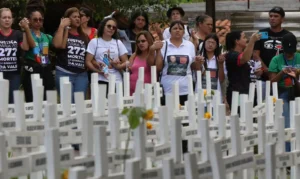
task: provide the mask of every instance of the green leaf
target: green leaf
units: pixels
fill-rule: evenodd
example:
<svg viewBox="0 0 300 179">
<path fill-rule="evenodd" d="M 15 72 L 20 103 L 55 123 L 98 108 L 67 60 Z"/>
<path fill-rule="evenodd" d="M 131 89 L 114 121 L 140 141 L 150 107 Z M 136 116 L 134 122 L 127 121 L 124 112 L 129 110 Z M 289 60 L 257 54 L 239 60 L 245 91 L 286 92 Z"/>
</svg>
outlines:
<svg viewBox="0 0 300 179">
<path fill-rule="evenodd" d="M 137 115 L 137 110 L 138 109 L 134 108 L 130 111 L 128 118 L 129 124 L 131 129 L 134 129 L 138 127 L 140 123 L 140 116 Z"/>
<path fill-rule="evenodd" d="M 120 114 L 125 115 L 131 110 L 129 108 L 125 107 L 122 111 L 123 112 Z"/>
</svg>

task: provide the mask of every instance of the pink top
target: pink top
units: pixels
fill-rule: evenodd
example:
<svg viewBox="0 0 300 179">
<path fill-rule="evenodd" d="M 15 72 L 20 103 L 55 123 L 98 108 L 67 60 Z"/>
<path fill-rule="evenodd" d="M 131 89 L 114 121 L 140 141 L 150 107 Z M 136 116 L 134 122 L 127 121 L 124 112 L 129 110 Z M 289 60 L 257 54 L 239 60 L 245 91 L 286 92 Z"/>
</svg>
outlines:
<svg viewBox="0 0 300 179">
<path fill-rule="evenodd" d="M 146 59 L 141 59 L 137 56 L 133 59 L 133 63 L 131 67 L 130 82 L 130 95 L 131 95 L 135 92 L 136 84 L 138 77 L 139 69 L 140 67 L 144 67 L 144 83 L 151 83 L 151 70 L 150 66 L 148 66 Z"/>
</svg>

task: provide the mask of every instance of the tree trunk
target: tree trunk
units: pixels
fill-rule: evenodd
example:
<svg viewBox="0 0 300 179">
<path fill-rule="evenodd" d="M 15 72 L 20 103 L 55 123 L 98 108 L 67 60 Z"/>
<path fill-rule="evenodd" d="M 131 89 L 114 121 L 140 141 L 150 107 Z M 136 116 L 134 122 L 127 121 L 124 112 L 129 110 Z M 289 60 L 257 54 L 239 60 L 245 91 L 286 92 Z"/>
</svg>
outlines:
<svg viewBox="0 0 300 179">
<path fill-rule="evenodd" d="M 206 0 L 206 14 L 212 17 L 213 21 L 213 31 L 214 33 L 216 29 L 215 24 L 215 11 L 216 7 L 215 4 L 215 0 Z"/>
</svg>

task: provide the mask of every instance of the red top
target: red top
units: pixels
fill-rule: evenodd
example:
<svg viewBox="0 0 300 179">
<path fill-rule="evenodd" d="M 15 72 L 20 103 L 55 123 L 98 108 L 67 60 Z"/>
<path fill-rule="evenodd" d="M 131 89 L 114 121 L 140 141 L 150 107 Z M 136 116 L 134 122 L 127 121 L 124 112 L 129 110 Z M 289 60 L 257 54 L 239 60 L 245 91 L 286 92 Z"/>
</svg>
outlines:
<svg viewBox="0 0 300 179">
<path fill-rule="evenodd" d="M 90 40 L 94 38 L 95 37 L 96 29 L 97 28 L 91 28 L 91 33 L 89 34 L 89 38 Z"/>
</svg>

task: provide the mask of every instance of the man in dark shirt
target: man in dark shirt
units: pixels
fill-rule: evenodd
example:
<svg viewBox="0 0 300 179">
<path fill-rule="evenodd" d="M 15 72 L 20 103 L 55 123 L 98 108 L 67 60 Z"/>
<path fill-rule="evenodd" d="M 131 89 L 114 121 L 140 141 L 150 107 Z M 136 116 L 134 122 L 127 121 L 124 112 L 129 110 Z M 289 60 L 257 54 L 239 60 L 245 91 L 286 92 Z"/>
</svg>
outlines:
<svg viewBox="0 0 300 179">
<path fill-rule="evenodd" d="M 263 82 L 264 81 L 268 80 L 268 69 L 270 62 L 274 56 L 279 54 L 282 53 L 282 37 L 286 34 L 290 32 L 282 28 L 282 24 L 284 20 L 285 14 L 285 13 L 282 7 L 273 7 L 269 12 L 269 21 L 270 27 L 268 28 L 262 29 L 258 32 L 268 33 L 267 38 L 263 38 L 256 42 L 255 44 L 253 56 L 255 60 L 259 61 L 263 62 L 262 63 L 264 74 L 262 77 Z"/>
</svg>

